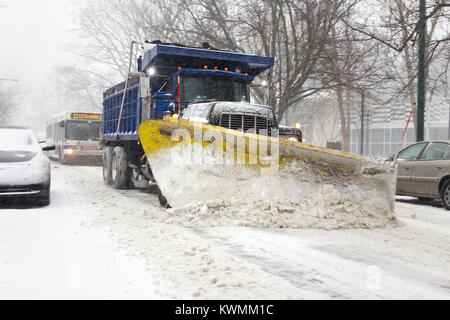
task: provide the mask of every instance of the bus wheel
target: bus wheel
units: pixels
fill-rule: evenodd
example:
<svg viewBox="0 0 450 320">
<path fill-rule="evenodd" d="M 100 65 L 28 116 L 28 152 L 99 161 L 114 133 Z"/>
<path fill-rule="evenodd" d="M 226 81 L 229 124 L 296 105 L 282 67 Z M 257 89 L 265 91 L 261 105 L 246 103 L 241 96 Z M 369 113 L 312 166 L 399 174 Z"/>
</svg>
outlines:
<svg viewBox="0 0 450 320">
<path fill-rule="evenodd" d="M 129 188 L 130 184 L 131 174 L 130 169 L 128 166 L 127 156 L 125 148 L 119 146 L 114 148 L 112 156 L 112 164 L 111 168 L 112 184 L 115 189 L 125 189 Z"/>
<path fill-rule="evenodd" d="M 63 149 L 59 148 L 58 153 L 58 161 L 62 164 L 64 164 L 62 152 L 62 150 Z"/>
<path fill-rule="evenodd" d="M 105 147 L 103 150 L 103 178 L 104 182 L 106 185 L 110 185 L 113 183 L 112 176 L 112 164 L 113 148 L 111 147 Z"/>
</svg>

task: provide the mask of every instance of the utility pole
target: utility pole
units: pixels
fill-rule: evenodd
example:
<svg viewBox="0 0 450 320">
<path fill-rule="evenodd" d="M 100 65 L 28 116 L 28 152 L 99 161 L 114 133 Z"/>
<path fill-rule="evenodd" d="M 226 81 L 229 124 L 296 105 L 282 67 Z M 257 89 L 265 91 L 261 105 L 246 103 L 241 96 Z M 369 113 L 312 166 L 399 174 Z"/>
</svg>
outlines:
<svg viewBox="0 0 450 320">
<path fill-rule="evenodd" d="M 417 142 L 421 142 L 424 141 L 425 104 L 426 86 L 426 20 L 426 0 L 420 0 L 420 17 L 418 30 L 419 44 L 419 56 L 418 79 L 417 120 Z"/>
<path fill-rule="evenodd" d="M 364 135 L 365 125 L 364 127 L 365 121 L 365 93 L 363 89 L 361 92 L 362 99 L 361 110 L 361 124 L 360 151 L 361 155 L 364 155 Z"/>
</svg>

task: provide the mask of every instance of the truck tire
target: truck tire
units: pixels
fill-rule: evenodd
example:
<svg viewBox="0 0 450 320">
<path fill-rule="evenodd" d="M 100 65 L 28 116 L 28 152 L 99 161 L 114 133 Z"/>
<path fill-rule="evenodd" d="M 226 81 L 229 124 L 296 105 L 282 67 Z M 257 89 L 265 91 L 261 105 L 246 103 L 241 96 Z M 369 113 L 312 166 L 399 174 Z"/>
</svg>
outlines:
<svg viewBox="0 0 450 320">
<path fill-rule="evenodd" d="M 126 151 L 124 147 L 119 146 L 114 148 L 112 156 L 111 177 L 112 175 L 112 186 L 116 189 L 128 189 L 130 185 L 131 174 L 131 170 L 128 166 L 127 156 Z"/>
<path fill-rule="evenodd" d="M 112 185 L 113 181 L 112 180 L 112 164 L 113 148 L 111 147 L 105 147 L 103 150 L 103 179 L 105 184 L 108 185 Z"/>
<path fill-rule="evenodd" d="M 441 197 L 442 205 L 445 209 L 450 210 L 450 179 L 444 183 L 444 184 L 441 190 Z"/>
</svg>

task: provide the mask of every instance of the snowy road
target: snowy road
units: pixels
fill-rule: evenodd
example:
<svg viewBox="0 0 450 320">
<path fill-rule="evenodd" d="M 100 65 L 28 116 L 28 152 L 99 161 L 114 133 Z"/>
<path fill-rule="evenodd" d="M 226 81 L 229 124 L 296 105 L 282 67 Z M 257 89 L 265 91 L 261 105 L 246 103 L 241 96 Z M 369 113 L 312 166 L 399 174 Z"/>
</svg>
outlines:
<svg viewBox="0 0 450 320">
<path fill-rule="evenodd" d="M 401 223 L 400 227 L 387 229 L 322 231 L 318 230 L 255 229 L 234 226 L 220 227 L 189 226 L 167 219 L 167 212 L 160 207 L 155 194 L 134 190 L 117 192 L 103 185 L 101 167 L 70 167 L 53 165 L 53 178 L 52 205 L 48 208 L 39 208 L 28 210 L 0 208 L 0 298 L 129 298 L 224 299 L 379 299 L 384 298 L 407 299 L 450 299 L 450 213 L 439 207 L 421 205 L 409 200 L 398 203 L 396 211 Z"/>
</svg>

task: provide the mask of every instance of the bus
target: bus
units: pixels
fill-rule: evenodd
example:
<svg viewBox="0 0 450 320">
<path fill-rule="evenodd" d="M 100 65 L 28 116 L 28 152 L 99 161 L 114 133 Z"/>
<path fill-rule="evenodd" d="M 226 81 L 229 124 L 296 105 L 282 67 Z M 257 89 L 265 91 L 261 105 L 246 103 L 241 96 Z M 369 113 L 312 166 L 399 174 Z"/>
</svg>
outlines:
<svg viewBox="0 0 450 320">
<path fill-rule="evenodd" d="M 56 116 L 47 122 L 47 127 L 46 131 L 47 139 L 47 143 L 55 145 L 55 150 L 49 153 L 49 157 L 64 164 L 101 164 L 103 152 L 100 143 L 102 127 L 102 114 L 96 113 L 74 112 L 67 112 L 59 116 Z"/>
</svg>

